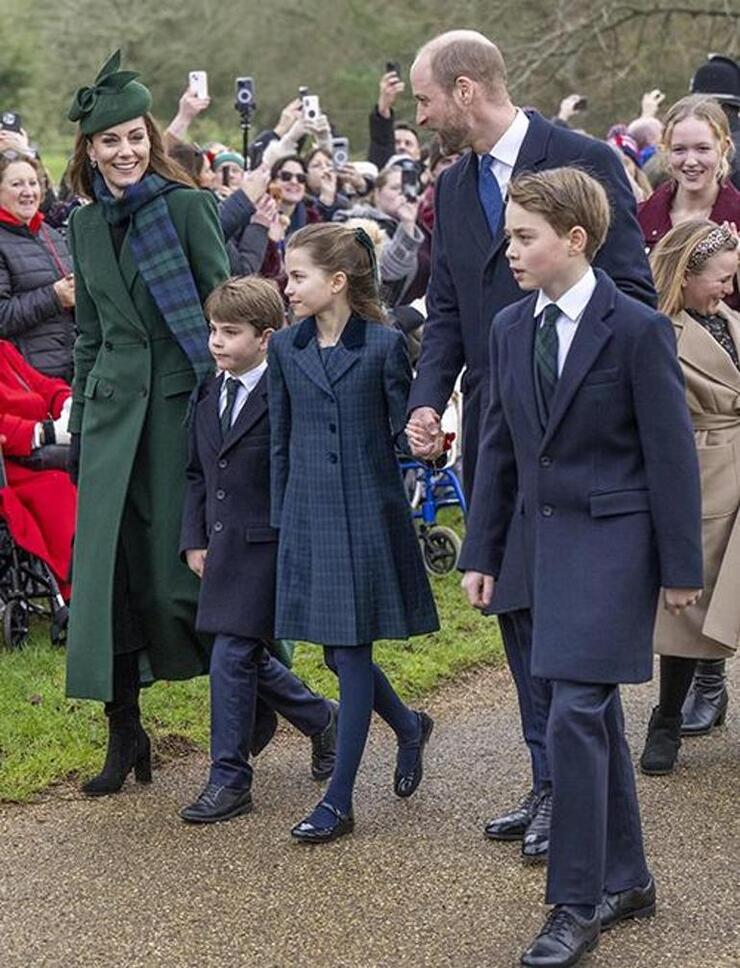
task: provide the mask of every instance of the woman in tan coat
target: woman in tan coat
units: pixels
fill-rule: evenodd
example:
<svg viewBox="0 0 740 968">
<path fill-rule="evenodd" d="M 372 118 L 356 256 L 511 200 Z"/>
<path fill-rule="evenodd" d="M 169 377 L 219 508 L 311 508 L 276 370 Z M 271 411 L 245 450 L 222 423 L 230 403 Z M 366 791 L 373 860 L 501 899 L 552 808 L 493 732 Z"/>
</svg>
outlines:
<svg viewBox="0 0 740 968">
<path fill-rule="evenodd" d="M 675 616 L 661 610 L 656 623 L 655 650 L 661 656 L 659 704 L 653 711 L 640 764 L 644 774 L 659 775 L 672 772 L 680 745 L 682 705 L 686 697 L 698 659 L 717 659 L 732 656 L 740 640 L 740 590 L 737 579 L 740 570 L 740 345 L 740 316 L 722 301 L 731 293 L 738 266 L 738 239 L 733 227 L 702 220 L 687 220 L 670 230 L 653 251 L 651 260 L 661 311 L 670 316 L 676 333 L 678 353 L 683 370 L 701 470 L 704 565 L 704 593 L 698 604 Z"/>
</svg>

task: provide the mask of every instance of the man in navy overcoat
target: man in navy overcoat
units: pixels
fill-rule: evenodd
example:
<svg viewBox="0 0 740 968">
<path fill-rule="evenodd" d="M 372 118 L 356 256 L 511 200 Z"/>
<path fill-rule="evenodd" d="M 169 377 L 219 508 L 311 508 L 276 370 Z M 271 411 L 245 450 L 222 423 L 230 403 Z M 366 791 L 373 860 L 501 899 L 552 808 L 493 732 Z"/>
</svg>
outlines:
<svg viewBox="0 0 740 968">
<path fill-rule="evenodd" d="M 422 48 L 411 70 L 411 83 L 417 103 L 417 122 L 421 127 L 436 131 L 447 153 L 472 149 L 437 180 L 432 272 L 427 297 L 427 317 L 417 375 L 409 399 L 410 421 L 427 430 L 429 445 L 414 451 L 419 458 L 434 457 L 438 452 L 437 428 L 461 368 L 465 367 L 462 386 L 464 405 L 462 450 L 465 488 L 470 497 L 476 468 L 480 418 L 485 406 L 489 370 L 488 343 L 491 322 L 497 311 L 523 297 L 504 256 L 503 207 L 509 180 L 524 171 L 578 165 L 596 176 L 609 191 L 613 222 L 596 262 L 624 292 L 650 305 L 657 303 L 635 211 L 635 202 L 621 163 L 611 148 L 599 141 L 551 124 L 535 111 L 515 108 L 506 89 L 506 70 L 500 52 L 489 40 L 474 31 L 455 31 L 436 38 Z M 500 618 L 503 641 L 518 693 L 523 732 L 532 760 L 533 790 L 519 809 L 490 821 L 485 832 L 494 839 L 524 839 L 524 859 L 540 859 L 547 851 L 549 770 L 545 750 L 546 715 L 550 689 L 530 675 L 529 630 L 525 616 L 513 611 Z"/>
</svg>

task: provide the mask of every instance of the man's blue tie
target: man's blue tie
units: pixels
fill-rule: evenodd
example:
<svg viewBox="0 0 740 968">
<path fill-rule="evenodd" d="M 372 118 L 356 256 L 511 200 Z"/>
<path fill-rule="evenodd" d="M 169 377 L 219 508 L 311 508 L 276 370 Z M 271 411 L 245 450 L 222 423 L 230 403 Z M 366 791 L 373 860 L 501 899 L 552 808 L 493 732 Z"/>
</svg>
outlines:
<svg viewBox="0 0 740 968">
<path fill-rule="evenodd" d="M 478 179 L 478 194 L 493 238 L 496 235 L 502 215 L 503 202 L 499 184 L 492 170 L 493 158 L 490 154 L 484 154 L 480 160 Z"/>
</svg>

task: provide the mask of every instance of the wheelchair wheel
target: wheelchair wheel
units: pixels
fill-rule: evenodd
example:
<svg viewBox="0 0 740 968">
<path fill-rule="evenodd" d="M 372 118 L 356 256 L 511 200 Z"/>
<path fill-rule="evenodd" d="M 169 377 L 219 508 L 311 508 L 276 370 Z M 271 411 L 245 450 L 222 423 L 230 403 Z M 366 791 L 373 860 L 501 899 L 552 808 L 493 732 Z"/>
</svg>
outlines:
<svg viewBox="0 0 740 968">
<path fill-rule="evenodd" d="M 6 647 L 13 649 L 20 649 L 24 644 L 29 633 L 28 606 L 24 601 L 11 599 L 2 608 L 2 624 L 3 636 Z"/>
<path fill-rule="evenodd" d="M 440 576 L 449 574 L 456 568 L 461 548 L 461 540 L 455 531 L 450 528 L 436 525 L 420 532 L 419 538 L 425 567 L 430 574 Z"/>
</svg>

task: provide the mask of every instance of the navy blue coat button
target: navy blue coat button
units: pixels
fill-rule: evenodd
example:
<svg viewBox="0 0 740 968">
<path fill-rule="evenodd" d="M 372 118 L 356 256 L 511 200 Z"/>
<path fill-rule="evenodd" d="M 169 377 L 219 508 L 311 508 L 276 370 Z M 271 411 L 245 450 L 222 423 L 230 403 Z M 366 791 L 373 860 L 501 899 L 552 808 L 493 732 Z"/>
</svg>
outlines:
<svg viewBox="0 0 740 968">
<path fill-rule="evenodd" d="M 328 458 L 329 462 L 334 464 L 338 462 L 338 458 L 337 454 L 333 453 L 329 453 Z"/>
<path fill-rule="evenodd" d="M 337 429 L 336 424 L 334 423 L 330 423 L 329 425 L 329 429 L 331 433 L 336 433 Z"/>
<path fill-rule="evenodd" d="M 222 489 L 218 489 L 215 494 L 215 495 L 218 500 L 222 500 L 225 498 L 226 494 L 225 490 Z"/>
<path fill-rule="evenodd" d="M 218 465 L 220 469 L 224 469 L 228 466 L 228 462 L 226 458 L 222 458 L 218 461 Z"/>
<path fill-rule="evenodd" d="M 216 521 L 213 526 L 213 531 L 216 532 L 221 532 L 223 529 L 223 523 L 220 521 Z"/>
<path fill-rule="evenodd" d="M 554 513 L 554 509 L 550 504 L 546 504 L 542 506 L 541 512 L 543 516 L 547 517 L 551 517 Z"/>
<path fill-rule="evenodd" d="M 552 465 L 552 459 L 547 455 L 540 456 L 539 462 L 541 467 L 546 468 Z"/>
</svg>

